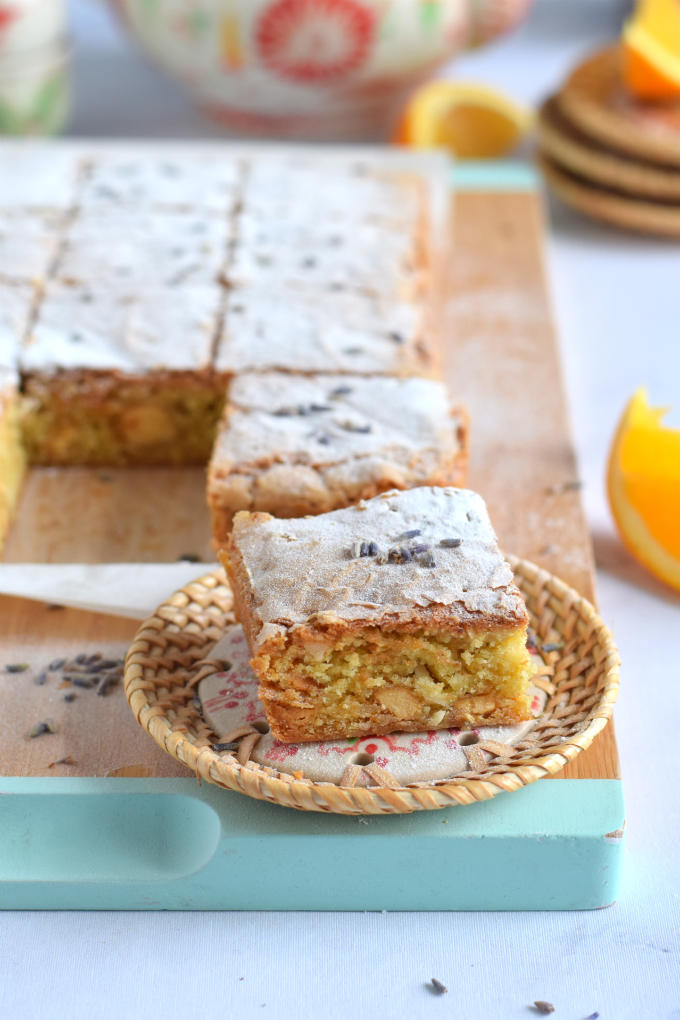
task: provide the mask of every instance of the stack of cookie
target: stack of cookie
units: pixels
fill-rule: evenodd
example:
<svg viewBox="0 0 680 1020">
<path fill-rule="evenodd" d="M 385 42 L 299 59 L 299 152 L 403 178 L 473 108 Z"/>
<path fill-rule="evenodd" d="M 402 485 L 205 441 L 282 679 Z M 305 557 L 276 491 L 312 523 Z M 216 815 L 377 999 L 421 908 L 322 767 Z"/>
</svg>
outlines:
<svg viewBox="0 0 680 1020">
<path fill-rule="evenodd" d="M 540 112 L 538 125 L 541 166 L 549 184 L 561 199 L 588 215 L 625 229 L 669 237 L 680 237 L 680 104 L 644 102 L 632 96 L 624 83 L 622 69 L 624 56 L 618 44 L 595 54 L 577 67 L 558 94 L 547 100 Z"/>
</svg>

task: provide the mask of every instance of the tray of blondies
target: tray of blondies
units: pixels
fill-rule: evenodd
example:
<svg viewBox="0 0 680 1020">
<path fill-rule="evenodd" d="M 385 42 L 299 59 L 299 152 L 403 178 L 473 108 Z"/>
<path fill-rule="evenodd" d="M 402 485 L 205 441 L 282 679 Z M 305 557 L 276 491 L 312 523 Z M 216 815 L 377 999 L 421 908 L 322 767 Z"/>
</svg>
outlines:
<svg viewBox="0 0 680 1020">
<path fill-rule="evenodd" d="M 0 154 L 0 524 L 5 534 L 4 562 L 8 564 L 130 564 L 131 579 L 146 564 L 195 560 L 195 579 L 167 596 L 140 626 L 130 617 L 87 611 L 87 599 L 3 599 L 3 777 L 146 782 L 194 777 L 192 781 L 300 811 L 360 816 L 411 814 L 487 801 L 552 776 L 619 783 L 611 713 L 618 689 L 618 658 L 611 635 L 594 610 L 592 567 L 543 272 L 541 206 L 530 180 L 464 171 L 459 190 L 444 158 L 395 150 L 77 142 L 3 145 Z"/>
</svg>

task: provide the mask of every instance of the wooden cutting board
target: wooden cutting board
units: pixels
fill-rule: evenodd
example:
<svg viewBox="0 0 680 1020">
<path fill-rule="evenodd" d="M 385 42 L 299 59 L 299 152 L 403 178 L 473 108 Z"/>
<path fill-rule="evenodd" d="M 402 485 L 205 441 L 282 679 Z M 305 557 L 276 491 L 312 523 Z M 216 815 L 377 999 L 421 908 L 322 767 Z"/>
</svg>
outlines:
<svg viewBox="0 0 680 1020">
<path fill-rule="evenodd" d="M 484 495 L 503 548 L 544 566 L 594 601 L 593 558 L 581 501 L 544 266 L 542 201 L 536 191 L 527 189 L 459 191 L 454 205 L 455 237 L 447 272 L 444 340 L 445 374 L 452 395 L 466 404 L 473 420 L 469 485 Z M 51 659 L 94 650 L 119 655 L 136 633 L 137 622 L 0 597 L 0 664 L 29 662 L 31 669 L 21 674 L 3 674 L 0 689 L 0 774 L 6 776 L 187 776 L 187 770 L 161 751 L 134 721 L 120 687 L 104 698 L 83 690 L 68 704 L 52 673 L 42 686 L 34 681 Z M 5 562 L 106 562 L 171 561 L 190 553 L 212 561 L 202 469 L 47 469 L 31 470 L 4 554 Z M 555 778 L 620 779 L 614 728 L 611 723 L 589 748 Z M 55 720 L 58 732 L 27 741 L 29 727 L 46 717 Z M 74 764 L 52 764 L 69 755 Z"/>
</svg>

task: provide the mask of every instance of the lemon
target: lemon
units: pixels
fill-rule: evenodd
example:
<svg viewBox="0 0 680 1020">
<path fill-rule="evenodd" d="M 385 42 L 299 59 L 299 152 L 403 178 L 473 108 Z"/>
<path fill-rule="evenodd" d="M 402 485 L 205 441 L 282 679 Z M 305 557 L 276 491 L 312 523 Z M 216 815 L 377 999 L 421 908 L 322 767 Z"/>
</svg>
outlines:
<svg viewBox="0 0 680 1020">
<path fill-rule="evenodd" d="M 512 151 L 531 126 L 533 114 L 498 91 L 480 84 L 441 80 L 428 83 L 413 94 L 404 112 L 396 141 L 417 148 L 444 148 L 460 158 L 477 159 L 501 157 Z"/>
<path fill-rule="evenodd" d="M 611 449 L 608 473 L 608 486 L 611 509 L 624 542 L 632 554 L 659 579 L 680 590 L 680 431 L 663 426 L 660 421 L 668 410 L 649 407 L 645 389 L 640 389 L 632 397 L 622 417 Z"/>
</svg>

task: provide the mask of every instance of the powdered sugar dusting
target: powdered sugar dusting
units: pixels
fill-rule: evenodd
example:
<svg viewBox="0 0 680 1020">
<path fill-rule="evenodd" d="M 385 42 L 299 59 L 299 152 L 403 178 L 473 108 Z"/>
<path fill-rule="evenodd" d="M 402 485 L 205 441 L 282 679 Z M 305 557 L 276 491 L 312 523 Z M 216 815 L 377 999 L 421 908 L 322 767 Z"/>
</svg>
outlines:
<svg viewBox="0 0 680 1020">
<path fill-rule="evenodd" d="M 461 607 L 461 615 L 478 614 L 483 626 L 485 614 L 518 626 L 526 620 L 524 603 L 499 549 L 483 499 L 473 491 L 451 488 L 423 487 L 401 492 L 393 491 L 351 507 L 311 518 L 254 522 L 237 518 L 232 539 L 245 564 L 255 608 L 254 632 L 266 627 L 256 640 L 259 645 L 272 627 L 288 631 L 306 623 L 314 614 L 331 613 L 344 620 L 377 624 L 394 614 L 417 621 L 419 609 L 432 606 Z M 356 543 L 375 542 L 383 556 L 395 547 L 429 546 L 426 553 L 402 557 L 401 562 L 380 562 L 380 556 L 356 556 Z M 441 540 L 460 539 L 458 547 L 442 547 Z M 414 540 L 402 537 L 415 531 Z"/>
</svg>

